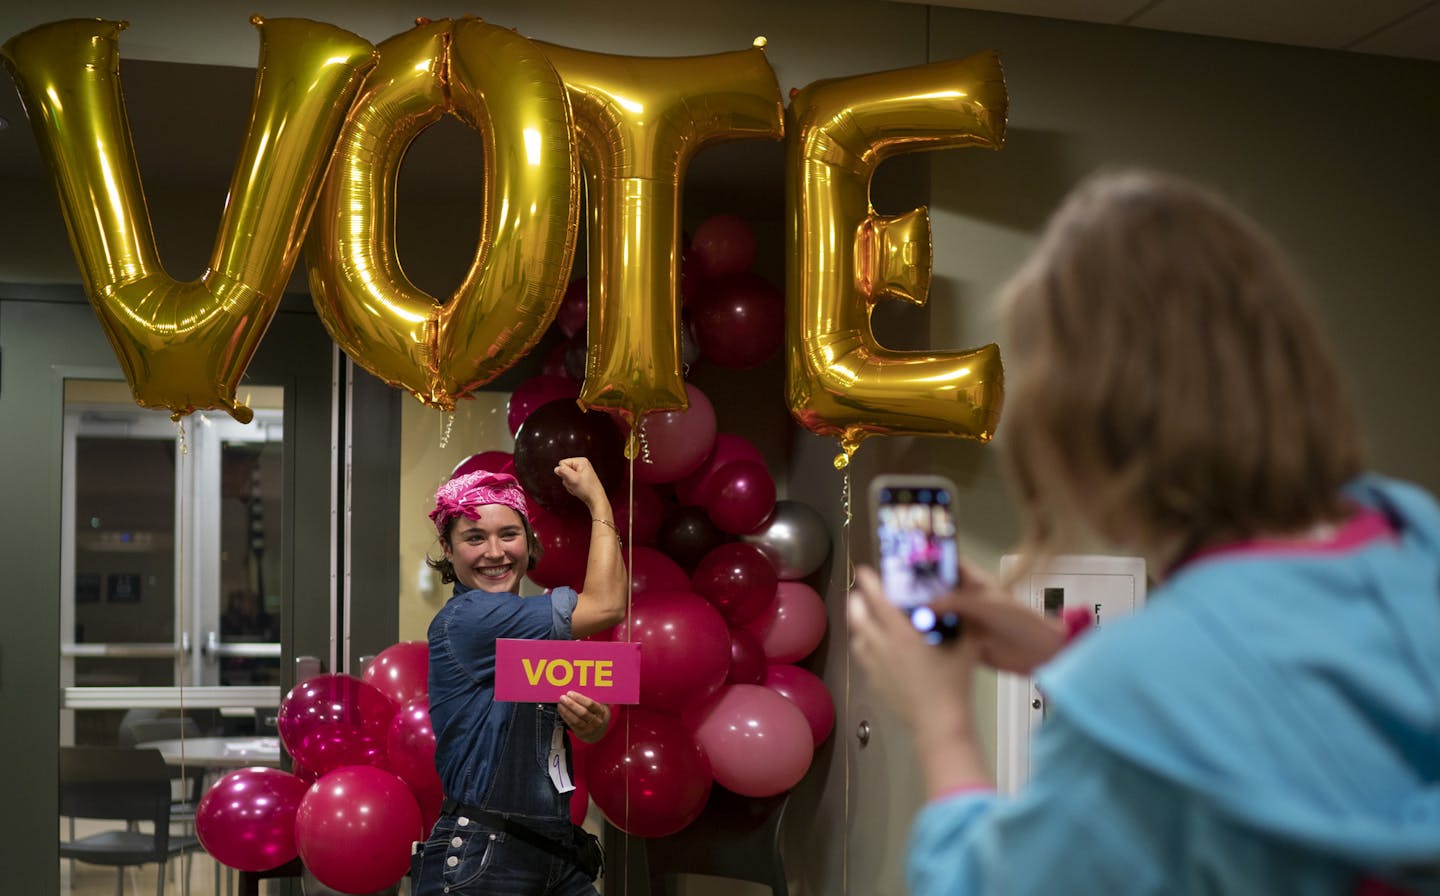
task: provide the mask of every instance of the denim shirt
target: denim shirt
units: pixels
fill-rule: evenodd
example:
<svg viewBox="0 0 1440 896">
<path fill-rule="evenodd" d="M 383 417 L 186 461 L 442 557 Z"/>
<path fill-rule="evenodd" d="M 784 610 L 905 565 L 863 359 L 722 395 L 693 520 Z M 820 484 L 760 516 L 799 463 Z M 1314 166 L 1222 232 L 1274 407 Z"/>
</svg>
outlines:
<svg viewBox="0 0 1440 896">
<path fill-rule="evenodd" d="M 568 794 L 558 794 L 547 776 L 547 762 L 558 718 L 554 705 L 501 702 L 494 700 L 496 639 L 503 638 L 569 640 L 578 594 L 563 586 L 546 595 L 524 598 L 515 594 L 465 590 L 458 583 L 452 597 L 433 619 L 428 631 L 430 720 L 436 737 L 435 762 L 446 797 L 497 812 L 568 825 Z M 561 738 L 568 756 L 569 739 Z"/>
</svg>

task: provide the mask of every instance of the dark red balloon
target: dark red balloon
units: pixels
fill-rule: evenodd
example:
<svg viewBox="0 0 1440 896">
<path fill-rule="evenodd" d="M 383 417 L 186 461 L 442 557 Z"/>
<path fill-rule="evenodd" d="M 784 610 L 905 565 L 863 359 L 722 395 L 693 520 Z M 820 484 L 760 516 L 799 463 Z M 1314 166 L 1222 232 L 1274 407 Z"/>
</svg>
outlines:
<svg viewBox="0 0 1440 896">
<path fill-rule="evenodd" d="M 541 374 L 570 377 L 565 363 L 566 354 L 570 346 L 570 340 L 562 339 L 548 349 L 542 361 Z M 579 378 L 571 377 L 578 382 Z"/>
<path fill-rule="evenodd" d="M 694 231 L 686 258 L 702 276 L 707 278 L 747 271 L 753 263 L 756 255 L 756 239 L 749 225 L 736 214 L 718 214 L 705 219 Z"/>
<path fill-rule="evenodd" d="M 810 726 L 814 744 L 818 747 L 833 731 L 835 719 L 834 701 L 823 680 L 807 670 L 796 666 L 783 664 L 772 664 L 767 667 L 763 685 L 787 698 L 801 710 Z"/>
<path fill-rule="evenodd" d="M 683 568 L 693 570 L 704 557 L 727 540 L 727 536 L 710 519 L 702 507 L 681 505 L 671 509 L 663 519 L 656 541 L 656 546 Z"/>
<path fill-rule="evenodd" d="M 425 836 L 420 808 L 407 784 L 394 774 L 374 768 L 355 766 L 335 770 L 321 777 L 304 796 L 297 811 L 295 823 L 296 844 L 303 864 L 321 883 L 345 893 L 370 893 L 396 884 L 408 868 L 412 842 Z"/>
<path fill-rule="evenodd" d="M 767 667 L 767 661 L 760 642 L 751 631 L 741 628 L 732 628 L 730 632 L 731 638 L 731 664 L 727 679 L 727 684 L 763 684 Z"/>
<path fill-rule="evenodd" d="M 526 574 L 530 580 L 545 588 L 565 586 L 579 590 L 583 587 L 588 557 L 592 523 L 588 516 L 567 512 L 547 511 L 542 505 L 531 508 L 531 524 L 541 548 L 540 562 Z"/>
<path fill-rule="evenodd" d="M 428 709 L 428 699 L 420 698 L 403 705 L 393 721 L 387 736 L 387 747 L 391 770 L 408 784 L 419 800 L 421 796 L 441 792 L 441 785 L 434 761 L 436 741 Z M 429 818 L 429 823 L 433 824 L 434 818 Z"/>
<path fill-rule="evenodd" d="M 749 273 L 737 273 L 706 282 L 699 297 L 688 307 L 695 337 L 702 356 L 716 365 L 729 369 L 746 369 L 758 366 L 774 356 L 784 340 L 785 324 L 784 297 L 778 288 L 760 276 Z"/>
<path fill-rule="evenodd" d="M 763 464 L 748 460 L 738 460 L 723 466 L 714 473 L 705 487 L 703 503 L 707 514 L 719 529 L 733 535 L 747 534 L 758 530 L 767 521 L 776 504 L 776 486 L 768 470 Z"/>
<path fill-rule="evenodd" d="M 665 506 L 655 487 L 644 483 L 635 483 L 631 495 L 631 486 L 623 482 L 609 495 L 615 516 L 615 523 L 622 538 L 626 540 L 626 545 L 647 546 L 654 544 L 659 531 Z"/>
<path fill-rule="evenodd" d="M 590 460 L 603 486 L 609 491 L 621 481 L 625 466 L 620 435 L 610 417 L 602 413 L 582 410 L 573 400 L 564 399 L 547 403 L 531 412 L 515 436 L 515 474 L 526 492 L 547 509 L 577 513 L 585 512 L 584 505 L 566 491 L 554 468 L 564 459 L 583 456 Z"/>
<path fill-rule="evenodd" d="M 524 420 L 537 408 L 552 401 L 577 398 L 580 392 L 580 383 L 571 377 L 542 374 L 530 378 L 519 384 L 510 397 L 507 407 L 507 423 L 512 435 L 516 434 Z"/>
<path fill-rule="evenodd" d="M 472 455 L 459 463 L 451 473 L 449 478 L 453 478 L 480 470 L 497 473 L 513 473 L 514 467 L 513 455 L 509 452 L 499 451 L 484 451 Z"/>
<path fill-rule="evenodd" d="M 630 614 L 631 640 L 640 644 L 640 702 L 643 707 L 677 713 L 689 703 L 713 694 L 724 684 L 730 667 L 730 635 L 724 619 L 704 598 L 686 591 L 648 593 L 634 598 Z"/>
<path fill-rule="evenodd" d="M 568 339 L 585 333 L 587 324 L 587 286 L 586 279 L 582 277 L 571 282 L 566 289 L 555 317 L 555 323 Z"/>
<path fill-rule="evenodd" d="M 747 543 L 737 542 L 719 545 L 702 559 L 692 577 L 693 590 L 714 604 L 732 626 L 742 625 L 765 611 L 776 598 L 778 577 L 772 564 L 759 548 Z"/>
<path fill-rule="evenodd" d="M 697 820 L 708 800 L 713 783 L 708 761 L 689 732 L 674 716 L 640 708 L 618 708 L 609 733 L 586 752 L 586 771 L 592 799 L 611 824 L 634 836 L 659 837 L 675 833 Z"/>
</svg>

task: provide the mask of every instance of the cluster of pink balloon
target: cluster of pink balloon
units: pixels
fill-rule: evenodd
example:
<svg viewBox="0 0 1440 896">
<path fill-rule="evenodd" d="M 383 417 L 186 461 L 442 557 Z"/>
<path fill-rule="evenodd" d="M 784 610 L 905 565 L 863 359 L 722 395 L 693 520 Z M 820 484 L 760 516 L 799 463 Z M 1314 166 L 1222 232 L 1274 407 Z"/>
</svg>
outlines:
<svg viewBox="0 0 1440 896">
<path fill-rule="evenodd" d="M 277 719 L 280 737 L 295 763 L 291 772 L 257 766 L 228 772 L 205 793 L 196 811 L 196 831 L 207 851 L 219 861 L 239 870 L 265 871 L 300 857 L 309 873 L 323 885 L 344 893 L 369 893 L 395 885 L 409 867 L 410 843 L 424 838 L 439 814 L 442 794 L 434 762 L 435 740 L 428 713 L 428 648 L 424 642 L 402 642 L 378 654 L 361 677 L 324 673 L 301 682 L 283 699 Z"/>
<path fill-rule="evenodd" d="M 834 724 L 834 703 L 820 678 L 795 664 L 813 652 L 825 635 L 826 609 L 817 591 L 801 581 L 819 569 L 830 554 L 830 537 L 822 516 L 803 503 L 776 499 L 776 487 L 760 450 L 741 436 L 717 432 L 714 409 L 699 388 L 687 383 L 688 409 L 648 414 L 640 422 L 643 449 L 628 479 L 622 454 L 623 428 L 608 414 L 582 411 L 576 403 L 579 381 L 553 369 L 519 384 L 507 409 L 515 441 L 514 454 L 488 450 L 457 465 L 454 475 L 477 469 L 513 472 L 532 499 L 532 522 L 545 554 L 529 577 L 543 587 L 582 587 L 593 526 L 578 504 L 554 484 L 553 468 L 560 458 L 581 453 L 590 457 L 611 495 L 619 530 L 627 543 L 633 599 L 628 622 L 594 638 L 632 640 L 641 643 L 641 704 L 618 712 L 607 738 L 593 746 L 575 742 L 578 794 L 571 809 L 578 823 L 592 798 L 611 823 L 632 834 L 657 837 L 680 830 L 698 817 L 714 784 L 747 796 L 769 796 L 793 787 L 808 770 L 815 746 L 829 736 Z M 718 239 L 701 227 L 691 250 Z M 731 258 L 754 253 L 750 250 L 725 250 Z"/>
</svg>

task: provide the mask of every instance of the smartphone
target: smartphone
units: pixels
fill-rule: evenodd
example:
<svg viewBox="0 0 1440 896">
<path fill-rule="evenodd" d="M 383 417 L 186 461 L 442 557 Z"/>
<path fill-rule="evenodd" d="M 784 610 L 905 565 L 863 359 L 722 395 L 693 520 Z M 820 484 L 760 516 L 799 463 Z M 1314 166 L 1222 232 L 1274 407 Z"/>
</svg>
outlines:
<svg viewBox="0 0 1440 896">
<path fill-rule="evenodd" d="M 961 621 L 957 614 L 936 610 L 934 602 L 957 586 L 959 579 L 954 505 L 955 487 L 948 479 L 938 476 L 881 475 L 871 482 L 870 495 L 873 512 L 877 564 L 887 598 L 907 613 L 913 625 L 930 644 L 940 644 L 960 636 Z"/>
</svg>

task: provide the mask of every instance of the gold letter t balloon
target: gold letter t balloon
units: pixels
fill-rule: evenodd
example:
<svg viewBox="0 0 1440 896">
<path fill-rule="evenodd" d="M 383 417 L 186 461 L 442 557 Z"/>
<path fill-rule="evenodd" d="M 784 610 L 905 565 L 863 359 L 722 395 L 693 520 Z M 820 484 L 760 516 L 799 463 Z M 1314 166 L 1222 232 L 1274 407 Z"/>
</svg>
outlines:
<svg viewBox="0 0 1440 896">
<path fill-rule="evenodd" d="M 197 409 L 223 408 L 243 423 L 254 415 L 235 398 L 236 387 L 275 313 L 298 253 L 320 183 L 346 113 L 375 52 L 369 42 L 334 26 L 297 19 L 252 18 L 261 31 L 261 53 L 250 120 L 208 268 L 197 282 L 179 283 L 167 275 L 160 264 L 137 167 L 121 91 L 117 39 L 125 23 L 93 19 L 64 21 L 41 26 L 10 39 L 3 48 L 40 146 L 54 176 L 69 234 L 92 302 L 139 405 L 170 410 L 176 419 Z"/>
<path fill-rule="evenodd" d="M 923 208 L 895 218 L 877 215 L 869 202 L 869 181 L 880 161 L 899 152 L 973 145 L 999 149 L 1003 142 L 1008 100 L 998 57 L 991 51 L 957 61 L 813 83 L 795 94 L 787 112 L 789 134 L 787 208 L 790 223 L 787 326 L 787 393 L 792 414 L 813 433 L 838 435 L 844 453 L 835 462 L 843 467 L 860 442 L 869 435 L 955 435 L 988 442 L 997 424 L 1004 389 L 999 351 L 994 344 L 972 351 L 926 353 L 892 351 L 878 345 L 869 322 L 876 301 L 892 297 L 921 305 L 927 297 L 931 272 L 929 217 Z"/>
</svg>

